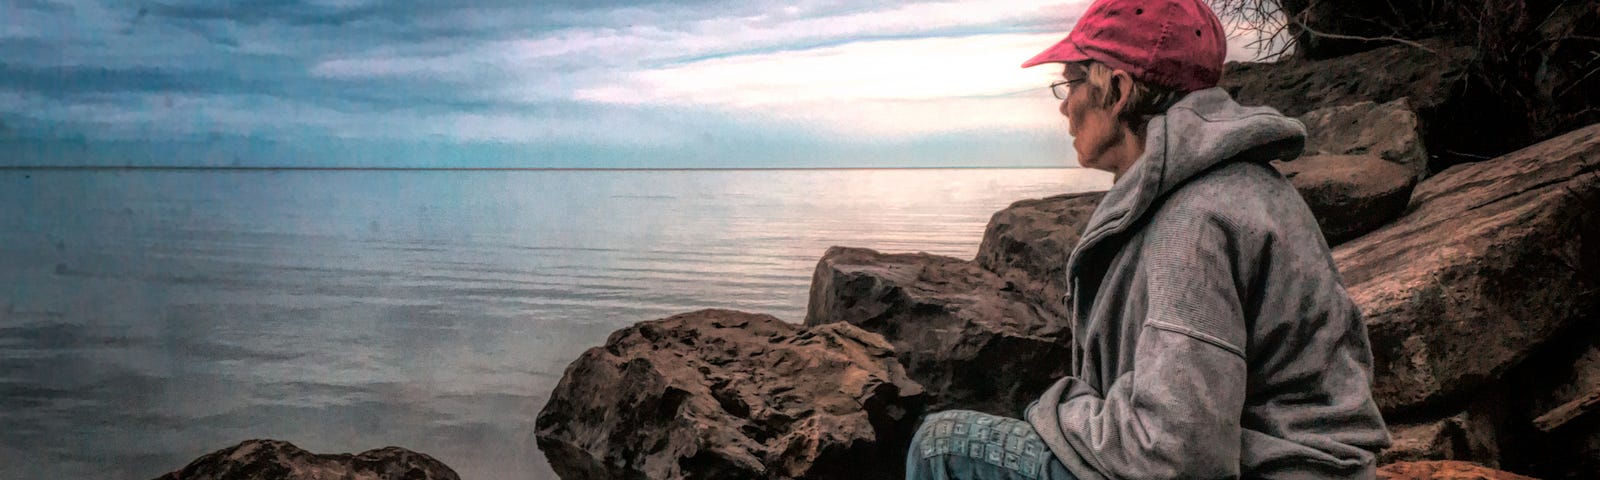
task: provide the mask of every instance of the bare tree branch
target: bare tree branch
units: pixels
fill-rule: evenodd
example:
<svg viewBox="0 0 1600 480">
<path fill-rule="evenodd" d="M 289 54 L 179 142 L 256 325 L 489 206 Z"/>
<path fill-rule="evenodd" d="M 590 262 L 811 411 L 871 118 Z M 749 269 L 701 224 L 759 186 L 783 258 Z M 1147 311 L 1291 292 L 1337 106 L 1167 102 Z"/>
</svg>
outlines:
<svg viewBox="0 0 1600 480">
<path fill-rule="evenodd" d="M 1295 16 L 1289 16 L 1290 21 L 1306 32 L 1319 37 L 1335 39 L 1362 41 L 1389 41 L 1414 47 L 1428 52 L 1437 56 L 1438 52 L 1420 43 L 1407 39 L 1391 36 L 1370 37 L 1322 32 L 1308 26 Z"/>
</svg>

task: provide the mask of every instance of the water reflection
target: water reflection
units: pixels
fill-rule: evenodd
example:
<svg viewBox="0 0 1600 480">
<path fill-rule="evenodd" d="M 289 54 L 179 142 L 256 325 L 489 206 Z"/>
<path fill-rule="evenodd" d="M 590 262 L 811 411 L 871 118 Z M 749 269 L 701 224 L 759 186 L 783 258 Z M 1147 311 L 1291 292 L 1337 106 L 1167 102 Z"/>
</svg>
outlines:
<svg viewBox="0 0 1600 480">
<path fill-rule="evenodd" d="M 0 433 L 0 478 L 154 478 L 203 454 L 251 438 L 279 438 L 316 452 L 352 452 L 395 444 L 434 455 L 468 478 L 553 478 L 531 438 L 533 419 L 569 361 L 622 325 L 694 309 L 716 307 L 770 313 L 795 322 L 803 317 L 810 276 L 819 255 L 832 244 L 972 257 L 990 214 L 1015 200 L 1099 188 L 1110 183 L 1101 173 L 1055 170 L 536 172 L 196 172 L 86 171 L 0 172 Z"/>
</svg>

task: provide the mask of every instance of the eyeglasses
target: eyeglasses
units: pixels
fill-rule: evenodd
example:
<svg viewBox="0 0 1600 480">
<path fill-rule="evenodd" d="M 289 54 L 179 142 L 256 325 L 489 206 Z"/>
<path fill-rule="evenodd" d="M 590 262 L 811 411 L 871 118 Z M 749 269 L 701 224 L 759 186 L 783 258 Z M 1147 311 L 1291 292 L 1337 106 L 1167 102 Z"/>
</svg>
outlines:
<svg viewBox="0 0 1600 480">
<path fill-rule="evenodd" d="M 1087 81 L 1083 78 L 1077 79 L 1056 81 L 1049 86 L 1056 99 L 1061 100 L 1067 99 L 1073 86 L 1073 85 Z"/>
</svg>

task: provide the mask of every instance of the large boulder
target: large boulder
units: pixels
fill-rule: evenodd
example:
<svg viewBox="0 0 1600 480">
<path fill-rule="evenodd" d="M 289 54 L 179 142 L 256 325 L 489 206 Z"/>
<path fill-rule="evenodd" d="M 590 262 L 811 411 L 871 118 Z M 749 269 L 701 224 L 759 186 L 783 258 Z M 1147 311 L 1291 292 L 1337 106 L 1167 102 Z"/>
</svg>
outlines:
<svg viewBox="0 0 1600 480">
<path fill-rule="evenodd" d="M 988 224 L 975 260 L 983 268 L 995 273 L 1006 283 L 1006 289 L 1017 291 L 1029 300 L 1061 318 L 1068 316 L 1065 266 L 1089 219 L 1106 191 L 1060 195 L 1039 199 L 1021 200 L 994 214 Z"/>
<path fill-rule="evenodd" d="M 1309 206 L 1329 244 L 1336 245 L 1372 231 L 1401 216 L 1406 210 L 1417 177 L 1405 167 L 1371 155 L 1312 155 L 1285 162 L 1276 161 L 1272 164 L 1291 182 Z"/>
<path fill-rule="evenodd" d="M 910 376 L 930 391 L 930 410 L 965 408 L 1014 417 L 1054 380 L 1068 373 L 1067 329 L 1064 323 L 995 274 L 970 261 L 927 254 L 883 254 L 868 249 L 833 247 L 821 258 L 814 274 L 806 325 L 846 322 L 883 335 L 894 345 Z"/>
<path fill-rule="evenodd" d="M 906 376 L 892 346 L 877 335 L 843 323 L 804 328 L 770 316 L 723 310 L 705 310 L 639 323 L 612 334 L 604 346 L 589 349 L 568 368 L 536 422 L 537 443 L 558 475 L 566 479 L 601 479 L 898 478 L 903 475 L 901 459 L 922 410 L 923 388 Z"/>
<path fill-rule="evenodd" d="M 1306 154 L 1349 155 L 1373 155 L 1403 167 L 1419 181 L 1428 173 L 1428 155 L 1423 142 L 1418 119 L 1405 98 L 1384 103 L 1365 101 L 1345 106 L 1327 107 L 1309 112 L 1299 117 L 1307 129 Z"/>
<path fill-rule="evenodd" d="M 224 449 L 202 456 L 181 469 L 162 476 L 156 480 L 458 480 L 459 476 L 447 466 L 430 456 L 397 447 L 370 450 L 357 454 L 313 454 L 284 441 L 262 439 L 245 441 L 233 447 Z"/>
<path fill-rule="evenodd" d="M 1293 59 L 1274 63 L 1228 63 L 1220 84 L 1242 104 L 1272 106 L 1287 115 L 1298 117 L 1318 109 L 1347 106 L 1364 102 L 1386 103 L 1405 99 L 1417 117 L 1429 161 L 1428 172 L 1438 172 L 1450 166 L 1494 157 L 1530 144 L 1539 138 L 1530 121 L 1528 105 L 1488 93 L 1494 90 L 1485 83 L 1498 78 L 1484 75 L 1476 70 L 1479 50 L 1473 47 L 1456 45 L 1444 39 L 1425 40 L 1428 51 L 1405 45 L 1395 45 L 1346 56 L 1322 60 Z"/>
<path fill-rule="evenodd" d="M 1382 480 L 1537 480 L 1533 478 L 1461 461 L 1419 461 L 1417 462 L 1401 462 L 1383 466 L 1377 471 L 1377 479 Z"/>
<path fill-rule="evenodd" d="M 1477 49 L 1455 45 L 1443 38 L 1424 41 L 1433 52 L 1402 45 L 1391 46 L 1351 55 L 1323 60 L 1292 59 L 1278 62 L 1231 62 L 1226 64 L 1220 84 L 1241 104 L 1272 106 L 1286 115 L 1297 117 L 1318 109 L 1350 105 L 1366 101 L 1384 103 L 1405 98 L 1426 124 L 1430 113 L 1460 97 Z"/>
<path fill-rule="evenodd" d="M 1383 412 L 1402 414 L 1470 394 L 1473 389 L 1495 379 L 1589 315 L 1597 306 L 1595 291 L 1600 284 L 1600 215 L 1600 125 L 1593 125 L 1490 161 L 1455 167 L 1421 183 L 1413 193 L 1411 211 L 1389 225 L 1335 248 L 1334 255 L 1350 294 L 1365 313 L 1375 360 L 1374 396 Z"/>
</svg>

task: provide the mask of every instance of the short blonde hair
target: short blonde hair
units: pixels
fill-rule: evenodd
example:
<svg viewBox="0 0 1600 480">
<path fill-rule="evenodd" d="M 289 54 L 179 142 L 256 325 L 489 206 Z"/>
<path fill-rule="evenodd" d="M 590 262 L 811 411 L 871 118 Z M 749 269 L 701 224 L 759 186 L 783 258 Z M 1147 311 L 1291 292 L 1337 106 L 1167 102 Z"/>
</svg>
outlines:
<svg viewBox="0 0 1600 480">
<path fill-rule="evenodd" d="M 1170 88 L 1150 84 L 1134 78 L 1126 108 L 1118 118 L 1128 124 L 1132 130 L 1142 135 L 1149 120 L 1166 112 L 1185 92 Z M 1096 103 L 1102 108 L 1110 108 L 1119 100 L 1117 91 L 1111 88 L 1111 81 L 1114 69 L 1098 61 L 1091 60 L 1080 64 L 1087 69 L 1086 82 L 1091 88 L 1089 94 L 1092 103 Z"/>
</svg>

